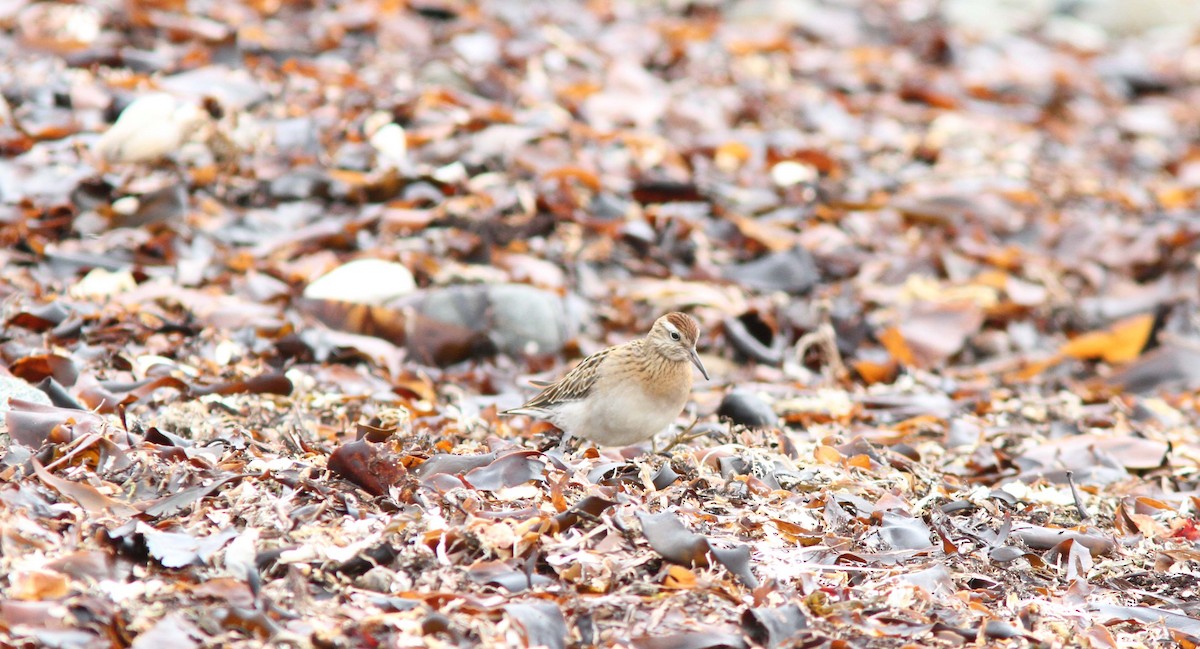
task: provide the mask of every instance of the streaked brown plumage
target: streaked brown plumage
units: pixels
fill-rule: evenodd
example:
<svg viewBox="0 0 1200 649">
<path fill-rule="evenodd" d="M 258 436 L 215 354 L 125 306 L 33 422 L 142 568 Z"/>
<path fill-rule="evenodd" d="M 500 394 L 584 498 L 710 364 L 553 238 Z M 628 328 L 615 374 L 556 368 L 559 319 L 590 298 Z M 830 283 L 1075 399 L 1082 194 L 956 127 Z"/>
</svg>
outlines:
<svg viewBox="0 0 1200 649">
<path fill-rule="evenodd" d="M 686 403 L 692 383 L 691 365 L 695 365 L 707 380 L 708 376 L 694 348 L 700 331 L 694 319 L 683 313 L 673 312 L 658 318 L 646 337 L 602 350 L 587 357 L 558 381 L 548 386 L 521 407 L 506 411 L 501 414 L 524 414 L 549 420 L 570 435 L 587 439 L 601 445 L 628 445 L 650 439 L 676 418 Z"/>
</svg>

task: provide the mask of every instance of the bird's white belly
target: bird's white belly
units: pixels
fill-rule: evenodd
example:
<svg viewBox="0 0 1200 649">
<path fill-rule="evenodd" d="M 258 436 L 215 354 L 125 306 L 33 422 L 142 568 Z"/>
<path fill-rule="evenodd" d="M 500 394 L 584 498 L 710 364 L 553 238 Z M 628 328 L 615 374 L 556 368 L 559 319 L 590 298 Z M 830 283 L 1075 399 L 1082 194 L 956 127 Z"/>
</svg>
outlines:
<svg viewBox="0 0 1200 649">
<path fill-rule="evenodd" d="M 642 387 L 631 381 L 627 384 L 605 392 L 607 396 L 564 404 L 554 422 L 567 433 L 590 440 L 603 446 L 624 446 L 648 440 L 669 425 L 680 413 L 686 401 L 687 393 L 683 391 L 681 399 L 667 399 L 647 393 Z"/>
</svg>

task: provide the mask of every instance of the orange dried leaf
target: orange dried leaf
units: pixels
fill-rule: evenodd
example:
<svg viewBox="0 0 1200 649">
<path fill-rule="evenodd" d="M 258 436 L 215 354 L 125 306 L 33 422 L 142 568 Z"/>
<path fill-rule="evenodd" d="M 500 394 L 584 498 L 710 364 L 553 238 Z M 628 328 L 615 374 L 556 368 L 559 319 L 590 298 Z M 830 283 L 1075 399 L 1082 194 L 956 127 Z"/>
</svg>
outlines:
<svg viewBox="0 0 1200 649">
<path fill-rule="evenodd" d="M 750 149 L 746 144 L 736 141 L 727 141 L 718 146 L 714 152 L 713 158 L 716 165 L 723 170 L 735 170 L 750 159 L 752 153 Z"/>
<path fill-rule="evenodd" d="M 689 569 L 679 565 L 672 564 L 667 566 L 666 574 L 663 579 L 663 587 L 671 589 L 690 589 L 695 587 L 697 583 L 697 578 L 694 572 Z"/>
<path fill-rule="evenodd" d="M 753 40 L 749 39 L 740 39 L 729 42 L 726 46 L 729 53 L 735 57 L 774 52 L 785 52 L 789 51 L 789 45 L 786 39 L 779 37 L 774 38 Z"/>
<path fill-rule="evenodd" d="M 1126 512 L 1128 520 L 1135 527 L 1136 531 L 1146 538 L 1157 538 L 1168 535 L 1169 531 L 1157 522 L 1153 517 L 1143 514 L 1132 513 Z"/>
<path fill-rule="evenodd" d="M 958 107 L 958 102 L 956 98 L 944 92 L 940 92 L 929 86 L 913 84 L 908 84 L 900 90 L 899 96 L 902 100 L 926 104 L 933 107 L 951 110 Z"/>
<path fill-rule="evenodd" d="M 885 363 L 878 363 L 862 360 L 857 360 L 852 363 L 852 367 L 858 375 L 866 384 L 887 383 L 893 381 L 898 373 L 899 367 L 895 360 Z"/>
<path fill-rule="evenodd" d="M 1018 248 L 1014 246 L 1010 246 L 1003 248 L 990 250 L 984 256 L 984 261 L 996 267 L 1011 270 L 1016 270 L 1020 268 L 1025 261 L 1024 253 Z"/>
<path fill-rule="evenodd" d="M 690 42 L 706 41 L 711 39 L 715 29 L 714 25 L 692 21 L 688 21 L 663 26 L 662 30 L 663 36 L 669 42 L 685 45 Z"/>
<path fill-rule="evenodd" d="M 1006 289 L 1009 277 L 1008 273 L 998 270 L 985 270 L 975 277 L 974 283 L 983 286 L 996 289 L 1002 291 Z"/>
<path fill-rule="evenodd" d="M 398 394 L 402 391 L 410 393 L 418 398 L 426 401 L 433 402 L 437 400 L 436 389 L 429 378 L 424 376 L 412 376 L 399 379 L 394 382 L 393 388 Z"/>
<path fill-rule="evenodd" d="M 778 530 L 781 536 L 786 540 L 806 547 L 814 545 L 820 542 L 821 538 L 820 534 L 809 529 L 794 523 L 776 518 L 772 518 L 771 520 Z"/>
<path fill-rule="evenodd" d="M 776 518 L 771 518 L 771 521 L 776 525 L 780 532 L 786 535 L 797 536 L 803 534 L 811 534 L 812 531 L 802 526 L 792 522 Z"/>
<path fill-rule="evenodd" d="M 590 82 L 583 82 L 567 85 L 559 88 L 559 94 L 563 100 L 570 102 L 581 102 L 602 89 L 600 85 Z"/>
<path fill-rule="evenodd" d="M 558 576 L 565 581 L 573 583 L 579 581 L 583 575 L 583 570 L 581 564 L 572 564 L 559 571 Z"/>
<path fill-rule="evenodd" d="M 871 470 L 871 461 L 868 455 L 862 454 L 857 454 L 847 460 L 847 466 L 867 470 Z"/>
<path fill-rule="evenodd" d="M 193 186 L 206 187 L 215 183 L 219 177 L 219 168 L 214 164 L 193 167 L 189 172 Z"/>
<path fill-rule="evenodd" d="M 799 241 L 799 234 L 770 223 L 760 221 L 750 217 L 738 215 L 730 218 L 743 236 L 753 240 L 771 252 L 781 252 L 794 248 Z"/>
<path fill-rule="evenodd" d="M 1160 500 L 1144 496 L 1139 496 L 1134 499 L 1135 512 L 1149 515 L 1153 515 L 1161 511 L 1169 511 L 1174 509 L 1170 505 Z"/>
<path fill-rule="evenodd" d="M 1192 207 L 1195 201 L 1196 195 L 1196 190 L 1191 188 L 1175 187 L 1160 188 L 1156 193 L 1157 199 L 1161 207 L 1168 210 L 1179 209 L 1186 209 Z"/>
<path fill-rule="evenodd" d="M 436 217 L 435 211 L 431 209 L 415 209 L 407 207 L 402 202 L 393 202 L 385 207 L 381 216 L 381 223 L 388 227 L 403 231 L 416 231 L 428 226 Z"/>
<path fill-rule="evenodd" d="M 843 459 L 842 454 L 833 447 L 825 445 L 818 445 L 814 451 L 814 459 L 823 464 L 840 464 Z"/>
<path fill-rule="evenodd" d="M 1056 365 L 1061 359 L 1060 355 L 1045 359 L 1028 361 L 1020 368 L 1006 375 L 1003 379 L 1007 382 L 1015 382 L 1017 383 L 1030 381 L 1039 376 L 1052 366 Z"/>
<path fill-rule="evenodd" d="M 1001 196 L 1011 202 L 1023 205 L 1040 205 L 1044 198 L 1040 193 L 1025 189 L 1014 189 L 1012 190 L 999 192 Z"/>
<path fill-rule="evenodd" d="M 545 173 L 543 177 L 546 180 L 555 180 L 560 182 L 569 181 L 575 181 L 582 184 L 592 191 L 599 191 L 602 187 L 599 177 L 592 171 L 579 166 L 568 165 L 551 170 Z"/>
<path fill-rule="evenodd" d="M 891 355 L 899 362 L 906 365 L 915 365 L 915 357 L 904 338 L 898 327 L 891 327 L 882 332 L 879 337 L 880 342 Z"/>
<path fill-rule="evenodd" d="M 895 425 L 895 429 L 901 433 L 908 434 L 924 431 L 940 425 L 944 422 L 942 419 L 933 415 L 926 414 L 913 417 L 900 422 Z"/>
<path fill-rule="evenodd" d="M 330 169 L 329 172 L 331 178 L 352 187 L 361 187 L 367 185 L 370 181 L 368 174 L 360 171 L 341 169 Z"/>
<path fill-rule="evenodd" d="M 1065 343 L 1060 349 L 1060 354 L 1078 359 L 1101 359 L 1109 363 L 1121 363 L 1134 360 L 1139 356 L 1147 341 L 1153 326 L 1154 319 L 1152 314 L 1137 315 L 1118 322 L 1107 330 L 1091 332 L 1079 336 Z"/>
<path fill-rule="evenodd" d="M 11 585 L 10 595 L 17 600 L 33 601 L 53 599 L 57 599 L 68 595 L 70 588 L 70 582 L 66 575 L 51 570 L 36 570 L 18 571 L 9 574 L 9 581 Z"/>
</svg>

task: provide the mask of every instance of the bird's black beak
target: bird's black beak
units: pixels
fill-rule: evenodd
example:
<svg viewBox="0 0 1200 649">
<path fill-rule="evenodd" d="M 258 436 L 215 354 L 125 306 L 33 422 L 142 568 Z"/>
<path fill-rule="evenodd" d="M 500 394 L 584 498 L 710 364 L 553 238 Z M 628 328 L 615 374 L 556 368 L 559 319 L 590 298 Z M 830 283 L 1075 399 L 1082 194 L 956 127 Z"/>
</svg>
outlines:
<svg viewBox="0 0 1200 649">
<path fill-rule="evenodd" d="M 705 380 L 709 380 L 709 376 L 700 359 L 696 350 L 693 347 L 690 351 L 690 357 L 692 362 L 699 370 L 702 374 L 704 376 Z"/>
</svg>

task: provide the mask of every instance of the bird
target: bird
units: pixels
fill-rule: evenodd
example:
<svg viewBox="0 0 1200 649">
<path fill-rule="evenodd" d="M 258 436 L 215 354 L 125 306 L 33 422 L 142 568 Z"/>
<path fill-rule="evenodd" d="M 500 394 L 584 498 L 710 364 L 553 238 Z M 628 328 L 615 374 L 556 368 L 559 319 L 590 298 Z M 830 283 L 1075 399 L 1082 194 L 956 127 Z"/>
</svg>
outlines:
<svg viewBox="0 0 1200 649">
<path fill-rule="evenodd" d="M 709 376 L 695 349 L 700 327 L 691 316 L 677 311 L 658 317 L 645 337 L 607 348 L 586 357 L 558 381 L 543 386 L 543 390 L 523 405 L 500 413 L 504 415 L 526 415 L 547 420 L 564 431 L 564 444 L 569 436 L 588 440 L 600 446 L 627 446 L 651 439 L 677 417 L 687 402 L 693 382 L 692 365 L 708 380 Z"/>
</svg>

